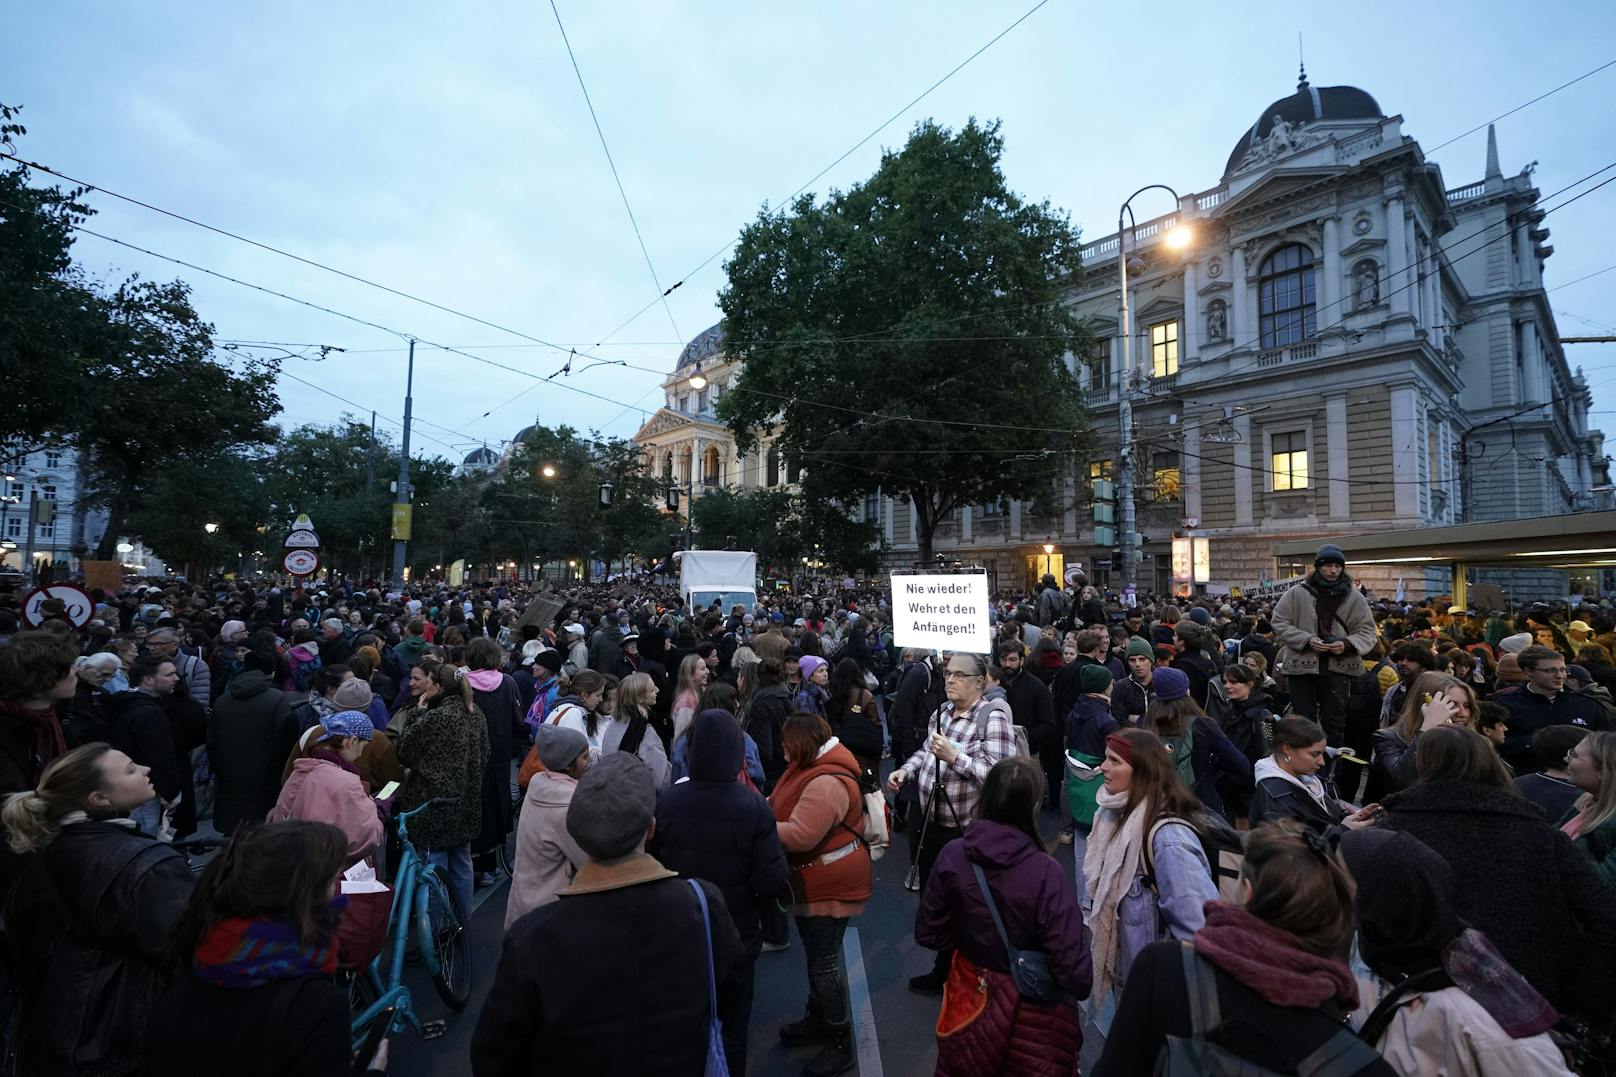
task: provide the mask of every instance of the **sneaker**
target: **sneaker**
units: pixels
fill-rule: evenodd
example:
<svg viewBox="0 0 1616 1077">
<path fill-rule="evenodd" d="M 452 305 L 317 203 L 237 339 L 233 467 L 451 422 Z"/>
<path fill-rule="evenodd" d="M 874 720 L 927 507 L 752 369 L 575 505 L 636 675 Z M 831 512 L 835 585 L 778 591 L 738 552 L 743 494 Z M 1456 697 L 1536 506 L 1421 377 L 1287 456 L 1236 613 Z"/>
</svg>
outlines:
<svg viewBox="0 0 1616 1077">
<path fill-rule="evenodd" d="M 809 1013 L 804 1018 L 780 1027 L 779 1038 L 785 1046 L 798 1046 L 827 1042 L 828 1030 L 819 1016 L 815 1013 Z"/>
<path fill-rule="evenodd" d="M 857 1059 L 852 1040 L 851 1027 L 848 1023 L 838 1026 L 826 1026 L 826 1047 L 805 1065 L 803 1071 L 804 1077 L 835 1077 L 856 1065 Z"/>
<path fill-rule="evenodd" d="M 908 982 L 908 987 L 911 992 L 923 995 L 942 995 L 946 977 L 934 971 L 911 978 Z"/>
<path fill-rule="evenodd" d="M 789 950 L 790 946 L 789 940 L 777 942 L 763 941 L 761 948 L 761 952 L 767 953 L 774 952 L 779 952 Z"/>
<path fill-rule="evenodd" d="M 1063 829 L 1060 833 L 1058 839 L 1060 844 L 1065 845 L 1072 845 L 1074 842 L 1074 830 Z"/>
</svg>

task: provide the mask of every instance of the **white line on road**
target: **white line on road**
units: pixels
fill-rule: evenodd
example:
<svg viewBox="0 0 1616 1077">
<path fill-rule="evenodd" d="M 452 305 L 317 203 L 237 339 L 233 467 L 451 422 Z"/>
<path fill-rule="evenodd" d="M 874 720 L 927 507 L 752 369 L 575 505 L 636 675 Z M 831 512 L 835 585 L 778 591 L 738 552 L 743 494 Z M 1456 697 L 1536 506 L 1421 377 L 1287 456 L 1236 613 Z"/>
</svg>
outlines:
<svg viewBox="0 0 1616 1077">
<path fill-rule="evenodd" d="M 855 926 L 850 924 L 844 936 L 844 964 L 847 971 L 853 1028 L 857 1051 L 859 1077 L 883 1077 L 878 1038 L 858 932 Z"/>
<path fill-rule="evenodd" d="M 499 880 L 475 895 L 472 904 L 472 910 L 474 914 L 485 903 L 495 895 L 502 892 L 508 885 L 510 881 L 509 876 L 501 872 Z"/>
</svg>

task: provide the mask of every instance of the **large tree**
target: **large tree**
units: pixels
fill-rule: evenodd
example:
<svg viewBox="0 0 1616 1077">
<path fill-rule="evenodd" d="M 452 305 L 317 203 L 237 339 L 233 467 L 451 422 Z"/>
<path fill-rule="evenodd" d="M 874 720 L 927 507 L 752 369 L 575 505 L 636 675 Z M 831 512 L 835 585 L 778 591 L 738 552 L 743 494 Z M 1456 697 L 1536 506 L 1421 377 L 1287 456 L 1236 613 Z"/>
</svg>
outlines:
<svg viewBox="0 0 1616 1077">
<path fill-rule="evenodd" d="M 830 566 L 852 572 L 872 571 L 878 563 L 882 545 L 878 528 L 854 517 L 833 503 L 806 497 L 802 493 L 782 488 L 721 489 L 705 493 L 695 501 L 693 522 L 698 548 L 716 549 L 743 548 L 757 553 L 761 570 L 767 574 L 796 575 L 804 558 L 823 562 Z"/>
<path fill-rule="evenodd" d="M 923 561 L 929 559 L 937 525 L 957 507 L 1008 497 L 1053 504 L 1085 445 L 1086 415 L 1067 357 L 1085 345 L 1085 332 L 1060 298 L 1079 272 L 1078 237 L 1065 215 L 1044 202 L 1031 204 L 1009 190 L 999 166 L 1003 144 L 998 125 L 972 121 L 956 133 L 929 121 L 917 125 L 903 149 L 886 153 L 872 178 L 820 201 L 806 194 L 781 213 L 765 209 L 741 233 L 720 298 L 728 351 L 744 360 L 741 375 L 717 406 L 744 453 L 772 434 L 779 452 L 799 466 L 807 498 L 851 503 L 878 491 L 910 502 Z"/>
</svg>

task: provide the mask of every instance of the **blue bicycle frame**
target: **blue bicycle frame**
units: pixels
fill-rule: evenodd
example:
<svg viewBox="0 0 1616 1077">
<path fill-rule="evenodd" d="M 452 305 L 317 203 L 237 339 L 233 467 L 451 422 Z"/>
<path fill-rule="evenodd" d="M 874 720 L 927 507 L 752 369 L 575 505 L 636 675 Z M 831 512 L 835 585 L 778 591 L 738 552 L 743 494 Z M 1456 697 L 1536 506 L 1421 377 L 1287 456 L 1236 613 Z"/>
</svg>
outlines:
<svg viewBox="0 0 1616 1077">
<path fill-rule="evenodd" d="M 378 998 L 353 1020 L 351 1030 L 355 1051 L 362 1046 L 370 1024 L 389 1007 L 397 1007 L 389 1032 L 403 1031 L 407 1025 L 420 1034 L 426 1031 L 414 1008 L 411 991 L 403 982 L 409 930 L 426 924 L 426 918 L 416 916 L 421 902 L 428 901 L 427 888 L 438 889 L 444 906 L 462 916 L 436 867 L 417 852 L 407 835 L 407 819 L 438 802 L 431 801 L 396 817 L 397 830 L 404 852 L 393 884 L 394 900 L 388 924 L 388 947 L 357 975 L 365 976 Z M 438 975 L 440 965 L 429 925 L 418 930 L 417 949 L 421 964 L 429 975 Z"/>
</svg>

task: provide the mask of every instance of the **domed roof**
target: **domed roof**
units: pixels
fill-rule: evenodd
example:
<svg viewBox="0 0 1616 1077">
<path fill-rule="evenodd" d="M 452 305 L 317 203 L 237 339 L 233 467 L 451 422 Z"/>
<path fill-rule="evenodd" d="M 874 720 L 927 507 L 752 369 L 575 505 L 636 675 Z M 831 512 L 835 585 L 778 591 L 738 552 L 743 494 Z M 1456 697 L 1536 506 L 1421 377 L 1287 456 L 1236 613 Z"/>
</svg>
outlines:
<svg viewBox="0 0 1616 1077">
<path fill-rule="evenodd" d="M 484 446 L 473 450 L 464 457 L 463 466 L 492 466 L 498 462 L 498 456 L 488 447 Z"/>
<path fill-rule="evenodd" d="M 512 443 L 517 444 L 524 443 L 530 439 L 537 429 L 537 425 L 530 425 L 523 428 L 512 437 Z"/>
<path fill-rule="evenodd" d="M 1276 116 L 1293 125 L 1329 120 L 1384 119 L 1385 115 L 1373 97 L 1364 90 L 1353 86 L 1311 87 L 1304 72 L 1295 93 L 1274 102 L 1262 110 L 1257 120 L 1239 139 L 1230 154 L 1224 172 L 1225 177 L 1233 172 L 1249 151 L 1260 144 L 1269 136 Z"/>
<path fill-rule="evenodd" d="M 698 335 L 685 346 L 675 367 L 677 371 L 714 357 L 720 351 L 724 338 L 722 322 L 710 327 Z"/>
</svg>

